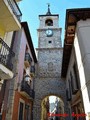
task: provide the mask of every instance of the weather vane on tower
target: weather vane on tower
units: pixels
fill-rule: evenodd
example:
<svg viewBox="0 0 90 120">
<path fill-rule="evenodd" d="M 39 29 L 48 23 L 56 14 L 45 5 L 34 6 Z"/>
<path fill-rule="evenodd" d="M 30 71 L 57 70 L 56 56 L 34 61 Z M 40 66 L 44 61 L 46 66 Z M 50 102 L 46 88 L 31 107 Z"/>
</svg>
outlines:
<svg viewBox="0 0 90 120">
<path fill-rule="evenodd" d="M 48 7 L 48 12 L 45 14 L 50 15 L 51 14 L 50 9 L 50 3 L 47 3 Z"/>
<path fill-rule="evenodd" d="M 47 3 L 49 9 L 50 6 L 50 3 Z"/>
</svg>

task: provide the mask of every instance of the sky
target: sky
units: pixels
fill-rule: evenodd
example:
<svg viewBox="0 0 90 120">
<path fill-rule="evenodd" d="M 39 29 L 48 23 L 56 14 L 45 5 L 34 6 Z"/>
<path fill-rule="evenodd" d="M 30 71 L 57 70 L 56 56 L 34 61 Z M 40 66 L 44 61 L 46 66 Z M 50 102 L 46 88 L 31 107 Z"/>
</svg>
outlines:
<svg viewBox="0 0 90 120">
<path fill-rule="evenodd" d="M 56 99 L 56 96 L 50 96 L 49 99 L 50 103 L 54 103 L 53 102 L 55 103 Z"/>
<path fill-rule="evenodd" d="M 65 19 L 66 13 L 66 9 L 77 8 L 90 8 L 90 0 L 22 0 L 19 4 L 19 6 L 22 12 L 22 21 L 27 21 L 31 35 L 34 47 L 35 48 L 39 47 L 38 46 L 38 41 L 37 30 L 39 27 L 39 20 L 38 15 L 41 15 L 46 14 L 47 10 L 47 3 L 50 3 L 50 7 L 52 15 L 53 14 L 59 14 L 59 25 L 61 29 L 62 27 L 62 34 L 61 39 L 62 37 L 62 44 L 64 40 L 65 24 Z"/>
</svg>

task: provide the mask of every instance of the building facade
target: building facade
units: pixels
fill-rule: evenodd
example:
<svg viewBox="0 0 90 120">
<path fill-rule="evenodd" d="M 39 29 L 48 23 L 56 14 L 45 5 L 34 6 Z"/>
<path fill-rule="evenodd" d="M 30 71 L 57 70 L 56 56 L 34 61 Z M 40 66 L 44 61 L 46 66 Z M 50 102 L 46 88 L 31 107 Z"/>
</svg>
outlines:
<svg viewBox="0 0 90 120">
<path fill-rule="evenodd" d="M 27 120 L 32 119 L 32 111 L 34 95 L 35 94 L 34 89 L 34 84 L 35 66 L 37 61 L 33 45 L 29 30 L 27 22 L 23 22 L 22 24 L 21 22 L 22 28 L 22 29 L 15 33 L 15 40 L 14 44 L 13 49 L 17 54 L 15 59 L 14 68 L 15 69 L 14 72 L 17 73 L 16 77 L 14 79 L 10 84 L 9 95 L 8 101 L 8 105 L 7 106 L 9 105 L 8 111 L 6 115 L 6 119 L 9 120 L 13 120 L 17 119 L 22 120 L 22 119 Z"/>
<path fill-rule="evenodd" d="M 0 10 L 0 117 L 2 116 L 3 106 L 4 101 L 5 97 L 4 98 L 5 94 L 5 91 L 6 87 L 10 80 L 12 80 L 13 76 L 14 76 L 13 65 L 13 59 L 15 55 L 15 54 L 12 49 L 13 37 L 13 31 L 16 31 L 21 29 L 21 25 L 20 23 L 22 14 L 18 6 L 17 2 L 19 2 L 19 0 L 15 1 L 17 0 L 10 1 L 12 0 L 4 0 L 0 1 L 0 7 L 1 5 Z M 7 96 L 8 98 L 8 95 Z"/>
<path fill-rule="evenodd" d="M 37 60 L 33 45 L 28 26 L 27 22 L 20 23 L 22 14 L 17 3 L 21 0 L 2 0 L 0 3 L 0 119 L 5 120 L 31 120 L 29 119 L 38 120 L 43 120 L 48 119 L 47 113 L 49 112 L 49 102 L 47 98 L 52 95 L 58 96 L 61 100 L 61 104 L 57 104 L 58 113 L 66 113 L 70 116 L 58 118 L 58 119 L 63 120 L 90 120 L 90 47 L 89 43 L 90 35 L 90 8 L 76 9 L 67 9 L 66 13 L 65 34 L 64 49 L 62 48 L 61 39 L 61 28 L 59 28 L 59 14 L 52 14 L 48 4 L 48 12 L 44 15 L 39 15 L 40 25 L 38 30 L 38 46 L 37 50 L 38 54 L 38 64 Z M 78 117 L 77 115 L 81 115 Z"/>
<path fill-rule="evenodd" d="M 34 87 L 34 80 L 35 70 L 35 66 L 37 62 L 37 61 L 33 45 L 29 30 L 27 22 L 23 22 L 22 24 L 21 22 L 21 29 L 17 31 L 14 32 L 14 38 L 13 36 L 14 41 L 12 45 L 13 47 L 13 51 L 15 52 L 15 56 L 13 60 L 14 64 L 13 65 L 14 75 L 13 79 L 9 82 L 9 84 L 5 90 L 5 93 L 3 107 L 2 112 L 3 116 L 2 120 L 6 120 L 4 119 L 11 120 L 23 120 L 21 119 L 28 120 L 33 119 L 32 112 L 33 104 L 34 94 L 35 96 Z M 8 97 L 7 95 L 8 92 Z"/>
<path fill-rule="evenodd" d="M 46 14 L 44 15 L 39 15 L 40 25 L 38 30 L 38 49 L 37 47 L 38 56 L 37 73 L 35 79 L 35 95 L 33 111 L 33 120 L 39 120 L 43 117 L 41 115 L 42 107 L 41 105 L 42 101 L 45 97 L 49 97 L 50 95 L 54 95 L 59 97 L 63 101 L 64 105 L 64 112 L 68 112 L 67 104 L 66 100 L 65 87 L 65 82 L 61 77 L 61 70 L 62 56 L 63 48 L 62 50 L 61 39 L 61 28 L 59 28 L 59 15 L 57 14 L 51 14 L 49 6 L 48 5 L 48 10 Z M 67 117 L 66 119 L 68 119 Z"/>
<path fill-rule="evenodd" d="M 90 49 L 89 42 L 90 34 L 90 9 L 88 8 L 82 8 L 80 9 L 68 9 L 66 12 L 66 29 L 64 45 L 63 59 L 62 68 L 62 77 L 66 78 L 66 88 L 67 100 L 69 101 L 69 105 L 71 116 L 72 115 L 72 112 L 75 115 L 72 117 L 72 116 L 70 117 L 73 118 L 76 120 L 79 119 L 85 120 L 90 120 L 90 84 L 90 73 L 89 75 L 90 69 L 90 58 L 89 60 L 90 54 L 89 55 Z M 76 113 L 80 115 L 80 117 L 75 116 Z"/>
</svg>

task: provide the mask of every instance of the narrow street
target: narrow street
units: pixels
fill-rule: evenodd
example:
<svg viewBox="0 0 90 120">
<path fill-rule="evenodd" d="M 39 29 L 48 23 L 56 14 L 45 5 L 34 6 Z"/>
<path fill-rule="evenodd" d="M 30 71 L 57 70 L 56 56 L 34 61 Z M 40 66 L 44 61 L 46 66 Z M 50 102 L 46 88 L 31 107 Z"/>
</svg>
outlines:
<svg viewBox="0 0 90 120">
<path fill-rule="evenodd" d="M 48 0 L 39 2 L 39 0 L 33 1 L 25 0 L 1 0 L 0 3 L 0 120 L 90 120 L 90 53 L 90 6 L 90 2 L 89 0 L 81 2 L 77 0 L 75 2 L 67 1 L 52 1 L 48 4 Z M 45 3 L 47 6 L 46 8 Z M 38 16 L 38 18 L 35 17 Z"/>
</svg>

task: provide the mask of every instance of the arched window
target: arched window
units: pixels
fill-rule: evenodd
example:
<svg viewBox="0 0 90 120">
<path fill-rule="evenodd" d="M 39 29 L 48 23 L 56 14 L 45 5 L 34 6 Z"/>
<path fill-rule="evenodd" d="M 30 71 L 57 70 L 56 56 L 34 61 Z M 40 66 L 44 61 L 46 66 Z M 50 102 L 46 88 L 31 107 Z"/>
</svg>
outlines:
<svg viewBox="0 0 90 120">
<path fill-rule="evenodd" d="M 53 21 L 51 19 L 47 19 L 45 22 L 45 25 L 48 26 L 53 26 Z"/>
</svg>

